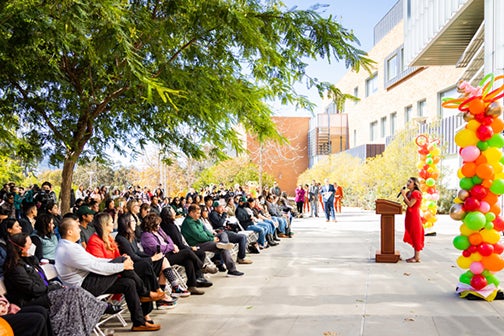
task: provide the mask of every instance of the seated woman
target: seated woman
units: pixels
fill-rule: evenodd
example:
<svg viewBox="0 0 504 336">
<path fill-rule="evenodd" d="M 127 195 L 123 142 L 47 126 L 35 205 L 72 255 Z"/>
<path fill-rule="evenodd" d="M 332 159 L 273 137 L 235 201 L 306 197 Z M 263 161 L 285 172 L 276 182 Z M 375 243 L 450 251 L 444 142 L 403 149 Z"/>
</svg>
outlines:
<svg viewBox="0 0 504 336">
<path fill-rule="evenodd" d="M 179 198 L 178 197 L 174 197 L 170 205 L 175 212 L 176 217 L 182 217 L 184 214 L 184 209 Z"/>
<path fill-rule="evenodd" d="M 171 285 L 172 291 L 176 291 L 179 286 L 178 281 L 168 261 L 162 253 L 157 253 L 150 257 L 145 253 L 139 249 L 135 239 L 135 230 L 136 222 L 129 213 L 119 216 L 118 225 L 118 232 L 115 239 L 121 253 L 129 255 L 134 263 L 135 272 L 144 280 L 153 275 L 153 282 L 152 287 L 156 289 L 160 287 L 164 289 L 167 278 Z M 173 308 L 176 300 L 166 295 L 163 299 L 157 302 L 158 309 Z M 158 287 L 157 282 L 156 275 L 159 275 L 159 281 L 162 285 Z"/>
<path fill-rule="evenodd" d="M 11 236 L 7 244 L 7 257 L 4 267 L 5 285 L 8 293 L 8 297 L 11 302 L 21 307 L 36 305 L 48 308 L 53 334 L 58 335 L 90 335 L 94 327 L 107 308 L 107 303 L 98 300 L 91 294 L 80 287 L 64 288 L 57 282 L 50 282 L 40 266 L 37 258 L 29 253 L 30 248 L 32 244 L 31 239 L 25 232 Z"/>
<path fill-rule="evenodd" d="M 0 277 L 4 276 L 3 275 L 3 266 L 7 257 L 7 242 L 13 234 L 17 234 L 22 232 L 22 228 L 18 221 L 14 218 L 8 218 L 3 220 L 0 224 Z"/>
<path fill-rule="evenodd" d="M 202 268 L 203 264 L 199 258 L 193 253 L 191 249 L 179 249 L 179 247 L 173 243 L 172 239 L 160 228 L 161 218 L 154 214 L 149 214 L 144 219 L 142 223 L 142 228 L 143 232 L 141 238 L 141 243 L 145 253 L 150 256 L 152 256 L 159 252 L 163 253 L 171 264 L 177 264 L 183 266 L 186 270 L 188 291 L 192 294 L 197 295 L 203 295 L 205 291 L 202 291 L 197 288 L 196 275 L 196 271 Z M 175 291 L 171 294 L 178 295 Z"/>
<path fill-rule="evenodd" d="M 102 212 L 95 216 L 94 226 L 96 231 L 90 238 L 85 250 L 96 257 L 115 260 L 122 260 L 118 247 L 111 235 L 113 231 L 113 221 L 111 216 L 107 213 Z M 145 274 L 149 269 L 145 269 L 143 274 L 138 274 L 134 271 L 123 271 L 122 275 L 133 279 L 137 286 L 137 290 L 141 300 L 143 313 L 147 322 L 152 324 L 154 323 L 148 315 L 153 309 L 152 301 L 147 298 L 155 298 L 156 301 L 165 298 L 165 293 L 159 287 L 156 277 L 153 273 L 148 276 Z"/>
<path fill-rule="evenodd" d="M 0 295 L 0 317 L 7 321 L 16 336 L 49 336 L 53 335 L 49 318 L 49 313 L 46 308 L 39 306 L 30 306 L 19 308 L 17 305 L 11 304 L 4 295 Z"/>
<path fill-rule="evenodd" d="M 35 251 L 35 255 L 39 260 L 46 259 L 52 264 L 54 264 L 56 248 L 58 243 L 58 239 L 54 232 L 54 224 L 52 215 L 48 214 L 42 214 L 37 217 L 35 225 L 35 229 L 31 235 L 32 242 L 36 247 Z"/>
</svg>

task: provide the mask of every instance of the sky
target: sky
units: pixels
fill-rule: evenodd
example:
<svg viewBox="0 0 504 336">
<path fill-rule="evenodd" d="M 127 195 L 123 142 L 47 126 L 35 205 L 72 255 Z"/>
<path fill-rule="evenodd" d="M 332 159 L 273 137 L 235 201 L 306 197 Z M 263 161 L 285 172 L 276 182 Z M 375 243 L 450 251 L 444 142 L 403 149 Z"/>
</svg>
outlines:
<svg viewBox="0 0 504 336">
<path fill-rule="evenodd" d="M 306 9 L 316 4 L 327 4 L 322 15 L 326 17 L 330 15 L 348 30 L 352 30 L 360 42 L 360 49 L 367 51 L 372 49 L 374 41 L 374 26 L 379 22 L 398 0 L 289 0 L 283 0 L 288 8 L 296 6 L 300 9 Z M 348 70 L 343 63 L 338 63 L 334 62 L 330 64 L 325 60 L 309 60 L 308 72 L 312 77 L 316 77 L 321 81 L 327 81 L 335 84 Z M 301 84 L 295 87 L 298 92 L 306 96 L 318 106 L 314 111 L 315 114 L 322 112 L 325 106 L 322 106 L 322 100 L 315 89 L 308 90 L 304 85 Z M 293 111 L 294 107 L 275 104 L 273 105 L 276 115 L 309 115 L 309 113 L 301 111 Z"/>
</svg>

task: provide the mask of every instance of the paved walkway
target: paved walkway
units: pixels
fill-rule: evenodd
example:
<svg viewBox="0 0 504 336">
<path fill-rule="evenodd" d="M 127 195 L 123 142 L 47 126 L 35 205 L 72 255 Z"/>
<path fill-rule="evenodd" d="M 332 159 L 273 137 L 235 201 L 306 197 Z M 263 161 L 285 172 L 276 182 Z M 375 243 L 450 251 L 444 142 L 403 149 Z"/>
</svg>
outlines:
<svg viewBox="0 0 504 336">
<path fill-rule="evenodd" d="M 152 316 L 156 323 L 162 323 L 163 329 L 156 333 L 140 333 L 140 335 L 263 336 L 291 336 L 424 335 L 504 335 L 504 301 L 485 302 L 460 299 L 454 292 L 461 271 L 454 260 L 461 254 L 452 247 L 451 241 L 458 231 L 459 223 L 453 221 L 447 216 L 440 216 L 436 228 L 437 236 L 426 237 L 426 247 L 420 264 L 409 264 L 403 261 L 393 264 L 378 264 L 373 261 L 380 244 L 379 214 L 345 208 L 336 223 L 327 223 L 321 218 L 296 219 L 293 224 L 295 238 L 282 240 L 281 244 L 251 257 L 255 262 L 251 265 L 240 265 L 239 269 L 247 274 L 241 278 L 225 278 L 222 272 L 211 277 L 215 285 L 207 290 L 205 295 L 180 299 L 176 308 L 168 311 L 154 311 Z M 396 247 L 403 259 L 412 256 L 412 248 L 402 243 L 403 215 L 396 217 Z M 127 335 L 125 328 L 116 328 L 116 335 Z M 504 282 L 504 273 L 497 274 Z"/>
</svg>

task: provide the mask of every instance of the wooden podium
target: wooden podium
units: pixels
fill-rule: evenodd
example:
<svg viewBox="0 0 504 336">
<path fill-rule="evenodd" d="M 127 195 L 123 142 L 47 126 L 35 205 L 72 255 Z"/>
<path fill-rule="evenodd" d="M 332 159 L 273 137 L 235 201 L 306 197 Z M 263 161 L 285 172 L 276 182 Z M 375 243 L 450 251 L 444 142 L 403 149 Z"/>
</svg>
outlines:
<svg viewBox="0 0 504 336">
<path fill-rule="evenodd" d="M 400 253 L 395 250 L 395 219 L 394 214 L 402 214 L 402 205 L 399 203 L 383 199 L 376 199 L 376 213 L 381 215 L 381 250 L 376 252 L 375 259 L 377 263 L 396 263 L 400 258 Z"/>
</svg>

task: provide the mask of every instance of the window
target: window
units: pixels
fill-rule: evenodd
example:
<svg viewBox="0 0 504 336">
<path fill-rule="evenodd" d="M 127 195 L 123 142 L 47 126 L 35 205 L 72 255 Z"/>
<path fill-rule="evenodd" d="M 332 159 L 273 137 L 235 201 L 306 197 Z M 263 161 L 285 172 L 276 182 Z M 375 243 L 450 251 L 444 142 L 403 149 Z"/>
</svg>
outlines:
<svg viewBox="0 0 504 336">
<path fill-rule="evenodd" d="M 377 137 L 378 126 L 378 122 L 377 121 L 373 121 L 375 122 L 370 123 L 370 141 L 374 141 Z"/>
<path fill-rule="evenodd" d="M 411 121 L 412 115 L 412 106 L 410 105 L 405 108 L 404 114 L 404 118 L 405 124 L 409 123 Z"/>
<path fill-rule="evenodd" d="M 377 73 L 374 73 L 372 76 L 367 79 L 366 80 L 366 98 L 377 91 Z"/>
<path fill-rule="evenodd" d="M 450 116 L 459 114 L 460 113 L 458 109 L 454 109 L 444 108 L 442 107 L 442 103 L 444 98 L 456 98 L 460 95 L 459 94 L 456 87 L 452 87 L 452 88 L 446 90 L 439 93 L 438 104 L 439 117 L 441 118 L 445 118 Z"/>
<path fill-rule="evenodd" d="M 386 65 L 386 80 L 389 81 L 397 77 L 397 76 L 399 72 L 399 56 L 400 55 L 396 54 L 387 60 Z"/>
<path fill-rule="evenodd" d="M 386 117 L 382 117 L 380 121 L 380 135 L 382 138 L 386 136 L 386 127 L 387 119 Z"/>
<path fill-rule="evenodd" d="M 359 98 L 359 90 L 358 86 L 354 88 L 354 94 L 353 92 L 354 97 Z M 354 104 L 357 104 L 358 102 L 359 101 L 354 101 Z"/>
<path fill-rule="evenodd" d="M 424 117 L 426 114 L 426 100 L 422 100 L 418 102 L 417 109 L 417 116 L 420 117 Z"/>
<path fill-rule="evenodd" d="M 390 135 L 394 135 L 395 133 L 396 127 L 397 113 L 395 112 L 390 114 Z"/>
<path fill-rule="evenodd" d="M 329 114 L 335 114 L 337 113 L 336 104 L 333 102 L 332 102 L 327 106 L 326 111 L 326 113 Z"/>
<path fill-rule="evenodd" d="M 357 146 L 357 131 L 355 130 L 353 130 L 353 145 L 354 147 Z"/>
</svg>

